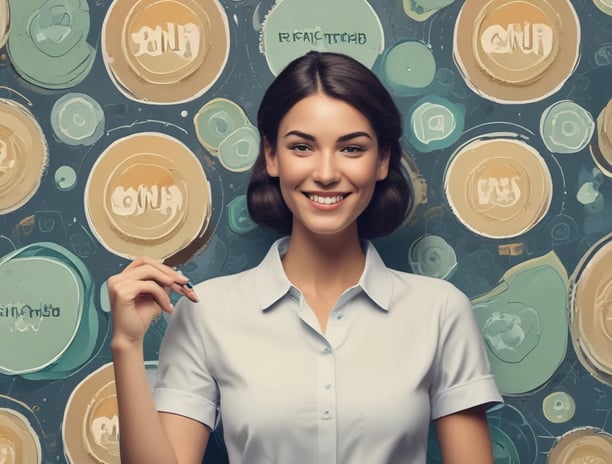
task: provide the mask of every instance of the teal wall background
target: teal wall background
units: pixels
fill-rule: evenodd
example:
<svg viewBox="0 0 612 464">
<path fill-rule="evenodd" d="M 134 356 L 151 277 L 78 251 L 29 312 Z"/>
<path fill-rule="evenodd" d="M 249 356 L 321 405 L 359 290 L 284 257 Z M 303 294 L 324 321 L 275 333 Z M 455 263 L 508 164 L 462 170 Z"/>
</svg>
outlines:
<svg viewBox="0 0 612 464">
<path fill-rule="evenodd" d="M 245 211 L 243 193 L 259 141 L 253 126 L 259 100 L 269 81 L 292 58 L 312 48 L 350 53 L 373 69 L 390 89 L 405 119 L 406 170 L 411 172 L 417 204 L 408 222 L 391 236 L 375 242 L 389 266 L 451 280 L 471 298 L 506 405 L 489 413 L 497 463 L 612 462 L 612 273 L 606 264 L 612 257 L 612 6 L 608 0 L 455 1 L 451 0 L 164 0 L 0 0 L 0 462 L 54 463 L 118 462 L 110 350 L 110 321 L 104 283 L 136 254 L 149 252 L 179 267 L 193 282 L 255 266 L 276 236 L 253 225 Z M 162 317 L 147 334 L 146 350 L 151 379 L 166 321 Z M 225 462 L 221 436 L 217 431 L 204 462 Z M 441 462 L 432 438 L 430 463 Z"/>
</svg>

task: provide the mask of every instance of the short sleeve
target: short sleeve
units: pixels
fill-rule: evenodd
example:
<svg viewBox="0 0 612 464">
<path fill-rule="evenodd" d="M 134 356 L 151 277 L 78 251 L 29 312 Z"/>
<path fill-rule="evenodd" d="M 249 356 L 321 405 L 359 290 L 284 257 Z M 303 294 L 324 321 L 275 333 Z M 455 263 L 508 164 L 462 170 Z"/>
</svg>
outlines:
<svg viewBox="0 0 612 464">
<path fill-rule="evenodd" d="M 154 392 L 154 396 L 158 411 L 173 413 L 191 418 L 207 425 L 212 429 L 216 426 L 218 415 L 219 393 L 216 383 L 208 370 L 206 354 L 201 328 L 200 306 L 182 297 L 169 319 L 168 326 L 160 347 L 158 377 Z"/>
<path fill-rule="evenodd" d="M 448 283 L 448 290 L 441 309 L 439 337 L 433 371 L 432 382 L 430 386 L 431 415 L 434 419 L 479 405 L 489 406 L 502 400 L 491 371 L 482 336 L 478 328 L 469 299 L 460 291 Z"/>
</svg>

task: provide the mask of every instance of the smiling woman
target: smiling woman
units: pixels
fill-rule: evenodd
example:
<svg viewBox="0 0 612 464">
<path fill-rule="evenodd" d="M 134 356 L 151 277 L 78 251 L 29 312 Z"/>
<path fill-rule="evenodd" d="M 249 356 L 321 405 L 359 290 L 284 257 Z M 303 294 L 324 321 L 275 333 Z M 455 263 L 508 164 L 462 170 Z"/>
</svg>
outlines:
<svg viewBox="0 0 612 464">
<path fill-rule="evenodd" d="M 114 326 L 112 344 L 121 434 L 120 445 L 122 461 L 156 463 L 200 462 L 212 429 L 221 421 L 230 463 L 298 462 L 411 464 L 425 464 L 430 420 L 434 420 L 444 462 L 492 464 L 493 458 L 485 406 L 501 401 L 468 298 L 449 282 L 387 268 L 369 239 L 389 234 L 404 221 L 413 200 L 401 163 L 401 117 L 388 92 L 368 68 L 346 55 L 312 52 L 290 63 L 266 91 L 257 116 L 261 145 L 247 191 L 248 209 L 255 222 L 289 235 L 276 241 L 258 266 L 237 274 L 210 279 L 188 290 L 184 276 L 152 259 L 141 256 L 108 281 Z M 143 365 L 143 336 L 160 309 L 172 314 L 160 349 L 158 381 L 152 398 Z M 185 296 L 174 309 L 166 292 L 172 288 Z"/>
</svg>

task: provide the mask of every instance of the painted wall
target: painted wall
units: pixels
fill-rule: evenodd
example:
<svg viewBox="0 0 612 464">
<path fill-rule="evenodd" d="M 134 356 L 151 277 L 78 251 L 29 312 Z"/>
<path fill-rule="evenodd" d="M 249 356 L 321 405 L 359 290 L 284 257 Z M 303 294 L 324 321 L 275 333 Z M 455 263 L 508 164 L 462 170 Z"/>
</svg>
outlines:
<svg viewBox="0 0 612 464">
<path fill-rule="evenodd" d="M 0 462 L 55 463 L 118 463 L 116 406 L 109 349 L 110 327 L 105 282 L 134 256 L 144 252 L 177 266 L 194 281 L 242 270 L 257 263 L 275 236 L 254 226 L 245 211 L 244 188 L 259 142 L 253 119 L 264 88 L 288 61 L 311 48 L 349 53 L 373 69 L 392 93 L 404 116 L 405 167 L 412 177 L 417 205 L 406 224 L 392 236 L 376 242 L 389 266 L 450 280 L 470 296 L 506 406 L 489 413 L 497 463 L 612 462 L 612 268 L 607 264 L 612 258 L 612 5 L 609 0 L 278 0 L 0 0 Z M 154 382 L 158 346 L 167 323 L 162 317 L 146 337 L 147 368 Z M 224 462 L 220 436 L 216 434 L 205 462 Z M 430 463 L 441 462 L 432 440 Z"/>
</svg>

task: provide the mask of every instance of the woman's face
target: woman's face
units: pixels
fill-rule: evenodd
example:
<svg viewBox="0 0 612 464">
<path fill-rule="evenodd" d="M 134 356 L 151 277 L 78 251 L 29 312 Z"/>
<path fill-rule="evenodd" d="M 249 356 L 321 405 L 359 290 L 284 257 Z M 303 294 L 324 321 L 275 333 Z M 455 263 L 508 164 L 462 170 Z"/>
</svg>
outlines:
<svg viewBox="0 0 612 464">
<path fill-rule="evenodd" d="M 389 152 L 380 152 L 376 134 L 367 118 L 355 108 L 341 100 L 332 98 L 322 93 L 317 93 L 301 100 L 293 106 L 280 122 L 276 147 L 272 147 L 264 140 L 264 146 L 268 175 L 279 178 L 281 193 L 288 207 L 293 214 L 293 233 L 301 229 L 317 234 L 336 234 L 351 228 L 357 229 L 356 220 L 368 205 L 372 197 L 376 182 L 385 178 L 388 172 Z"/>
</svg>

